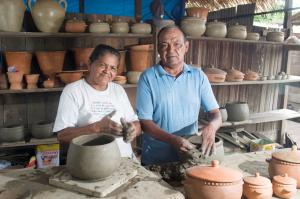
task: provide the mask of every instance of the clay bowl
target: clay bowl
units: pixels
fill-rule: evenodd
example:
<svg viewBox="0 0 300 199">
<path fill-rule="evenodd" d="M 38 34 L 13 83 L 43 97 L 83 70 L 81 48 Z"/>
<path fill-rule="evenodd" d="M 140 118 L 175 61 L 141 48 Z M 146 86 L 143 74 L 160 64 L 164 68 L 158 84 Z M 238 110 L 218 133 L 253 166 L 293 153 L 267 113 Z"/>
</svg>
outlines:
<svg viewBox="0 0 300 199">
<path fill-rule="evenodd" d="M 120 152 L 117 143 L 115 139 L 112 135 L 102 134 L 92 134 L 88 135 L 83 135 L 73 139 L 70 144 L 67 156 L 67 168 L 71 175 L 76 178 L 83 180 L 97 180 L 105 178 L 111 175 L 114 171 L 118 169 L 120 165 Z"/>
<path fill-rule="evenodd" d="M 23 51 L 25 52 L 5 52 L 5 56 L 8 68 L 10 66 L 15 66 L 18 72 L 20 72 L 24 74 L 30 74 L 31 68 L 32 54 L 31 52 L 27 52 Z"/>
<path fill-rule="evenodd" d="M 137 84 L 139 80 L 140 76 L 142 73 L 143 72 L 134 71 L 130 71 L 128 72 L 127 73 L 127 77 L 128 83 L 133 84 Z"/>
<path fill-rule="evenodd" d="M 187 16 L 190 17 L 195 17 L 200 18 L 206 20 L 208 15 L 208 11 L 210 11 L 206 8 L 202 7 L 189 7 L 191 8 L 186 8 Z"/>
<path fill-rule="evenodd" d="M 37 88 L 37 85 L 36 85 L 38 81 L 39 77 L 39 74 L 28 74 L 30 75 L 25 75 L 25 77 L 27 84 L 27 89 L 33 89 Z"/>
<path fill-rule="evenodd" d="M 228 121 L 236 121 L 234 122 L 240 121 L 244 121 L 249 119 L 249 108 L 247 103 L 245 102 L 230 102 L 232 103 L 227 103 L 225 107 L 227 111 L 228 115 Z"/>
<path fill-rule="evenodd" d="M 274 176 L 272 182 L 273 186 L 273 190 L 274 194 L 275 195 L 280 198 L 287 199 L 291 198 L 295 195 L 297 191 L 296 184 L 297 184 L 296 180 L 290 177 L 289 178 L 287 174 L 282 175 Z"/>
<path fill-rule="evenodd" d="M 68 84 L 76 81 L 79 80 L 83 77 L 83 73 L 88 71 L 86 70 L 79 70 L 77 71 L 63 71 L 59 73 L 58 74 L 58 75 L 60 79 L 63 83 Z"/>
<path fill-rule="evenodd" d="M 31 133 L 34 138 L 41 139 L 49 138 L 49 137 L 53 136 L 53 130 L 52 132 L 53 126 L 53 122 L 40 122 L 38 123 L 32 124 L 31 131 Z"/>
<path fill-rule="evenodd" d="M 1 127 L 0 130 L 0 142 L 15 142 L 19 141 L 24 140 L 25 135 L 24 126 L 22 125 L 13 125 L 15 126 L 11 126 Z"/>
<path fill-rule="evenodd" d="M 272 185 L 271 181 L 267 178 L 260 176 L 260 174 L 256 172 L 255 176 L 250 176 L 244 177 L 243 191 L 243 195 L 248 199 L 271 199 L 273 194 Z"/>
<path fill-rule="evenodd" d="M 257 73 L 253 71 L 248 70 L 245 74 L 244 79 L 245 80 L 252 81 L 256 81 L 259 77 L 258 73 Z"/>
<path fill-rule="evenodd" d="M 75 63 L 76 69 L 83 70 L 89 69 L 88 68 L 89 58 L 92 53 L 94 49 L 95 48 L 75 48 L 73 49 L 74 53 Z"/>
</svg>

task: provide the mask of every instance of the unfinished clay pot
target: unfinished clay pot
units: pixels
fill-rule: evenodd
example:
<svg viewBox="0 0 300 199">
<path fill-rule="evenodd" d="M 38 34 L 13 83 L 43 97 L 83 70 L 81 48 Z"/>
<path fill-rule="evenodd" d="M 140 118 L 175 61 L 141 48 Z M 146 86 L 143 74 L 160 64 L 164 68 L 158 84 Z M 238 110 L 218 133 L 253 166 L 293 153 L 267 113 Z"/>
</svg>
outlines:
<svg viewBox="0 0 300 199">
<path fill-rule="evenodd" d="M 65 55 L 65 51 L 37 51 L 36 54 L 39 65 L 43 73 L 43 74 L 52 79 L 56 78 L 55 77 L 55 74 L 62 71 L 64 63 Z"/>
<path fill-rule="evenodd" d="M 31 131 L 31 133 L 33 137 L 39 139 L 43 139 L 47 138 L 52 137 L 54 133 L 53 132 L 53 122 L 49 122 L 45 121 L 46 122 L 40 122 L 32 124 Z"/>
<path fill-rule="evenodd" d="M 246 39 L 247 35 L 247 30 L 246 26 L 240 25 L 237 23 L 235 25 L 231 26 L 228 28 L 227 37 L 229 38 L 238 39 L 242 39 L 242 40 Z"/>
<path fill-rule="evenodd" d="M 12 66 L 16 67 L 17 71 L 22 73 L 25 74 L 30 74 L 31 68 L 32 54 L 31 52 L 27 52 L 23 51 L 24 52 L 5 52 L 5 56 L 7 64 L 8 67 Z"/>
<path fill-rule="evenodd" d="M 219 161 L 215 160 L 211 162 L 211 166 L 197 166 L 190 168 L 186 170 L 186 179 L 183 183 L 186 194 L 189 199 L 197 199 L 201 198 L 206 199 L 214 199 L 218 198 L 227 199 L 240 199 L 242 196 L 243 187 L 243 183 L 242 179 L 243 175 L 239 172 L 232 169 L 227 168 L 219 166 Z"/>
<path fill-rule="evenodd" d="M 124 75 L 126 71 L 126 61 L 125 63 L 126 50 L 119 50 L 120 55 L 120 59 L 117 72 L 117 75 Z"/>
<path fill-rule="evenodd" d="M 227 111 L 228 115 L 228 121 L 236 121 L 234 122 L 248 120 L 249 118 L 249 108 L 247 103 L 245 102 L 230 102 L 232 103 L 227 103 L 225 107 Z"/>
<path fill-rule="evenodd" d="M 297 191 L 296 184 L 297 184 L 296 180 L 290 177 L 286 174 L 282 175 L 280 175 L 274 176 L 272 182 L 273 186 L 273 190 L 274 194 L 275 195 L 280 198 L 287 199 L 291 198 L 295 195 Z"/>
<path fill-rule="evenodd" d="M 30 75 L 25 75 L 25 77 L 27 84 L 27 89 L 36 89 L 37 87 L 37 83 L 39 78 L 39 74 L 28 74 Z"/>
<path fill-rule="evenodd" d="M 297 188 L 300 188 L 300 152 L 298 149 L 297 151 L 297 146 L 293 146 L 291 150 L 289 151 L 284 151 L 276 152 L 272 153 L 272 158 L 269 162 L 269 167 L 268 169 L 270 177 L 273 178 L 273 176 L 280 175 L 289 174 L 287 175 L 297 180 Z"/>
<path fill-rule="evenodd" d="M 200 18 L 206 20 L 207 20 L 208 12 L 209 10 L 207 8 L 201 7 L 189 7 L 191 8 L 186 8 L 186 12 L 188 17 L 195 17 Z"/>
<path fill-rule="evenodd" d="M 234 82 L 238 82 L 243 81 L 245 74 L 240 71 L 237 70 L 233 68 L 229 69 L 227 72 L 226 81 Z"/>
<path fill-rule="evenodd" d="M 255 176 L 250 176 L 244 177 L 243 194 L 247 199 L 271 199 L 273 194 L 272 185 L 271 181 L 267 178 L 260 176 L 260 174 L 256 172 Z"/>
<path fill-rule="evenodd" d="M 146 44 L 144 45 L 137 45 L 130 47 L 130 59 L 131 63 L 130 68 L 131 71 L 136 71 L 143 72 L 144 70 L 152 65 L 153 57 L 153 44 Z"/>
<path fill-rule="evenodd" d="M 268 32 L 266 38 L 267 41 L 279 42 L 283 42 L 284 40 L 284 33 L 282 32 Z"/>
<path fill-rule="evenodd" d="M 0 3 L 0 31 L 4 31 L 19 32 L 21 31 L 23 22 L 24 14 L 26 8 L 23 2 L 23 0 L 1 0 Z"/>
<path fill-rule="evenodd" d="M 220 83 L 225 81 L 227 73 L 224 71 L 220 69 L 216 68 L 215 69 L 212 65 L 212 68 L 206 68 L 205 67 L 204 72 L 208 78 L 209 81 L 215 83 Z"/>
<path fill-rule="evenodd" d="M 216 19 L 214 22 L 211 22 L 207 23 L 206 28 L 205 35 L 209 37 L 224 38 L 226 37 L 227 33 L 227 29 L 226 24 L 222 22 L 218 22 Z"/>
<path fill-rule="evenodd" d="M 13 90 L 21 90 L 22 88 L 23 73 L 17 72 L 7 72 L 8 79 L 10 84 L 10 89 Z"/>
<path fill-rule="evenodd" d="M 135 34 L 150 34 L 152 30 L 151 25 L 147 23 L 136 23 L 132 25 L 131 28 L 131 32 Z"/>
<path fill-rule="evenodd" d="M 0 128 L 0 142 L 15 142 L 24 140 L 25 135 L 24 126 L 22 125 L 14 125 L 12 126 L 5 126 Z"/>
<path fill-rule="evenodd" d="M 183 31 L 187 36 L 198 37 L 202 36 L 204 34 L 206 27 L 205 25 L 206 21 L 205 19 L 193 17 L 185 17 L 181 22 L 181 28 Z"/>
<path fill-rule="evenodd" d="M 28 6 L 30 10 L 35 24 L 40 31 L 45 32 L 50 32 L 54 33 L 58 32 L 63 22 L 65 15 L 65 14 L 67 7 L 67 1 L 65 0 L 54 0 L 56 1 L 50 0 L 37 0 L 34 6 L 32 6 L 32 0 L 28 0 Z M 62 2 L 64 4 L 63 9 L 61 6 Z"/>
<path fill-rule="evenodd" d="M 83 135 L 73 139 L 70 145 L 67 156 L 67 168 L 71 175 L 78 179 L 85 180 L 97 180 L 105 178 L 109 176 L 116 170 L 117 170 L 120 164 L 120 152 L 117 143 L 115 139 L 112 135 L 100 134 L 93 134 L 89 135 Z"/>
<path fill-rule="evenodd" d="M 143 72 L 134 71 L 130 71 L 128 72 L 127 73 L 127 77 L 128 83 L 133 84 L 137 84 L 139 80 L 140 76 L 142 73 Z"/>
<path fill-rule="evenodd" d="M 245 39 L 250 40 L 257 41 L 261 38 L 260 37 L 259 33 L 252 32 L 248 32 L 247 34 L 247 38 Z"/>
<path fill-rule="evenodd" d="M 77 70 L 87 70 L 88 68 L 89 58 L 92 53 L 94 49 L 95 48 L 75 48 L 73 49 L 74 53 L 75 61 L 75 65 Z"/>
<path fill-rule="evenodd" d="M 253 71 L 249 70 L 245 73 L 244 80 L 252 81 L 256 81 L 259 77 L 259 74 Z"/>
<path fill-rule="evenodd" d="M 88 25 L 84 22 L 86 21 L 81 20 L 74 18 L 76 19 L 68 20 L 65 24 L 65 30 L 66 32 L 75 33 L 81 33 L 85 32 L 85 30 L 87 26 Z"/>
<path fill-rule="evenodd" d="M 58 74 L 58 75 L 60 79 L 63 83 L 68 84 L 76 81 L 81 79 L 83 77 L 83 73 L 87 71 L 63 71 L 59 73 Z"/>
<path fill-rule="evenodd" d="M 112 25 L 111 31 L 113 32 L 111 33 L 115 33 L 124 34 L 129 32 L 129 26 L 127 22 L 114 22 Z"/>
</svg>

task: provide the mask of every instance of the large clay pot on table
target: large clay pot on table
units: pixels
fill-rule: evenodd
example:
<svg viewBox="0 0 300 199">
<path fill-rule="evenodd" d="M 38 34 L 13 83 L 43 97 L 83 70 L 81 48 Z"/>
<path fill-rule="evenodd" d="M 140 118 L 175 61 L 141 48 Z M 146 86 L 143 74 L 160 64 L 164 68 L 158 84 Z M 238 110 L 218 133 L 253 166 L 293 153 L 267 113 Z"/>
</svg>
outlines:
<svg viewBox="0 0 300 199">
<path fill-rule="evenodd" d="M 23 2 L 23 0 L 1 0 L 0 3 L 0 31 L 7 31 L 16 32 L 20 32 L 22 28 L 23 18 L 24 18 L 25 6 Z"/>
<path fill-rule="evenodd" d="M 189 199 L 241 199 L 243 190 L 243 181 L 242 179 L 243 175 L 239 172 L 235 170 L 219 166 L 219 162 L 217 160 L 213 160 L 210 166 L 198 166 L 192 167 L 186 170 L 186 179 L 183 183 L 186 194 Z"/>
<path fill-rule="evenodd" d="M 227 111 L 228 115 L 228 121 L 241 121 L 248 120 L 249 118 L 249 107 L 247 103 L 245 102 L 230 102 L 232 103 L 227 103 L 225 107 Z"/>
<path fill-rule="evenodd" d="M 37 0 L 37 1 L 33 7 L 32 4 L 32 0 L 28 0 L 28 6 L 31 12 L 35 24 L 40 31 L 45 32 L 54 32 L 52 33 L 58 32 L 63 22 L 65 15 L 65 13 L 67 8 L 67 4 L 66 0 L 60 0 L 56 1 L 50 0 Z M 62 8 L 61 6 L 62 2 L 64 6 Z"/>
<path fill-rule="evenodd" d="M 30 74 L 31 68 L 32 54 L 31 52 L 27 52 L 23 51 L 25 52 L 5 52 L 5 56 L 7 64 L 8 67 L 12 66 L 16 67 L 17 71 L 23 74 Z"/>
<path fill-rule="evenodd" d="M 143 72 L 144 70 L 152 65 L 153 55 L 153 44 L 147 44 L 143 45 L 139 45 L 131 46 L 130 49 L 130 59 L 131 63 L 130 68 L 131 71 L 138 71 Z"/>
<path fill-rule="evenodd" d="M 74 53 L 75 63 L 76 69 L 81 70 L 87 70 L 88 68 L 89 58 L 92 53 L 94 49 L 95 48 L 75 48 L 73 49 Z"/>
<path fill-rule="evenodd" d="M 270 180 L 268 178 L 260 176 L 259 172 L 254 175 L 256 176 L 248 176 L 243 178 L 244 182 L 243 189 L 243 195 L 248 199 L 271 199 L 272 197 L 273 192 L 272 188 L 272 184 Z"/>
<path fill-rule="evenodd" d="M 79 179 L 84 180 L 94 180 L 101 179 L 105 178 L 109 176 L 119 167 L 120 163 L 120 152 L 117 143 L 115 139 L 112 135 L 100 134 L 102 135 L 93 134 L 91 135 L 83 135 L 73 139 L 70 145 L 67 156 L 67 168 L 71 175 Z"/>
<path fill-rule="evenodd" d="M 199 18 L 193 17 L 185 17 L 181 22 L 181 27 L 184 33 L 188 36 L 199 37 L 203 35 L 205 31 L 206 27 L 205 25 L 206 21 L 206 19 Z"/>
</svg>

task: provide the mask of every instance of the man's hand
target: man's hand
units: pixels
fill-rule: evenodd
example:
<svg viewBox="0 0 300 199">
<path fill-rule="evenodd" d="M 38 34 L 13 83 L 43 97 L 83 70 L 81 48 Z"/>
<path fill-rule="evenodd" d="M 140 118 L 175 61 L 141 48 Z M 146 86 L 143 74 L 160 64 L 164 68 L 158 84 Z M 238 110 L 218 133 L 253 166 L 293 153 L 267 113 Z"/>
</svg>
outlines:
<svg viewBox="0 0 300 199">
<path fill-rule="evenodd" d="M 185 152 L 189 151 L 189 150 L 194 148 L 195 146 L 186 139 L 183 138 L 175 135 L 174 136 L 171 141 L 171 144 L 180 152 Z"/>
<path fill-rule="evenodd" d="M 215 147 L 214 142 L 215 144 L 215 138 L 216 130 L 213 125 L 209 124 L 203 128 L 202 131 L 202 145 L 201 150 L 202 148 L 202 153 L 207 157 L 215 152 Z"/>
<path fill-rule="evenodd" d="M 130 122 L 126 122 L 124 118 L 121 118 L 120 120 L 123 127 L 123 132 L 122 130 L 123 138 L 124 142 L 129 143 L 136 137 L 137 133 L 137 131 L 135 127 L 134 123 Z"/>
</svg>

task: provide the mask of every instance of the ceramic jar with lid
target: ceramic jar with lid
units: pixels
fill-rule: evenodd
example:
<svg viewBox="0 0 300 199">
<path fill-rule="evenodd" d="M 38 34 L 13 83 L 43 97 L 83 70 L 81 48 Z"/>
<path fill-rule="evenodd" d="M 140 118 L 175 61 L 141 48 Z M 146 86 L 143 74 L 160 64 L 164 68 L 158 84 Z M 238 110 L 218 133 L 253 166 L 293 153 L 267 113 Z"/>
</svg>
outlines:
<svg viewBox="0 0 300 199">
<path fill-rule="evenodd" d="M 266 38 L 267 41 L 282 42 L 284 41 L 284 33 L 282 32 L 268 32 Z"/>
<path fill-rule="evenodd" d="M 110 26 L 109 24 L 105 22 L 101 22 L 99 19 L 97 22 L 94 22 L 89 25 L 89 32 L 94 33 L 109 33 L 110 31 Z"/>
<path fill-rule="evenodd" d="M 209 37 L 224 38 L 226 37 L 227 33 L 227 29 L 226 24 L 222 22 L 218 22 L 216 19 L 214 22 L 211 22 L 207 23 L 206 28 L 205 35 Z"/>
<path fill-rule="evenodd" d="M 228 38 L 239 39 L 246 39 L 247 35 L 247 30 L 246 26 L 240 25 L 237 23 L 234 25 L 229 27 L 228 30 L 227 36 Z"/>
<path fill-rule="evenodd" d="M 147 23 L 136 23 L 132 25 L 131 28 L 131 32 L 135 34 L 150 34 L 152 30 L 151 25 Z"/>
<path fill-rule="evenodd" d="M 229 69 L 227 72 L 226 81 L 237 82 L 242 81 L 244 78 L 245 74 L 240 71 L 237 70 L 233 68 Z"/>
<path fill-rule="evenodd" d="M 297 188 L 300 188 L 300 152 L 298 149 L 297 151 L 297 146 L 293 146 L 291 150 L 285 151 L 281 151 L 272 153 L 272 157 L 271 160 L 267 160 L 269 163 L 269 167 L 268 169 L 270 177 L 272 178 L 273 176 L 287 174 L 291 177 L 297 180 Z"/>
<path fill-rule="evenodd" d="M 185 191 L 189 199 L 200 199 L 198 198 L 213 199 L 219 198 L 226 199 L 239 199 L 242 197 L 243 185 L 243 181 L 242 179 L 243 175 L 238 171 L 228 168 L 220 166 L 218 160 L 213 160 L 210 166 L 198 166 L 192 167 L 186 170 L 186 180 L 183 182 Z"/>
<path fill-rule="evenodd" d="M 252 32 L 248 32 L 247 35 L 246 39 L 249 40 L 257 41 L 261 38 L 260 37 L 259 33 Z"/>
<path fill-rule="evenodd" d="M 204 34 L 206 27 L 205 25 L 206 21 L 205 19 L 193 17 L 185 17 L 181 22 L 181 27 L 183 31 L 186 35 L 195 37 L 199 37 Z"/>
<path fill-rule="evenodd" d="M 257 80 L 259 77 L 258 73 L 254 72 L 255 71 L 248 70 L 245 74 L 244 80 L 253 81 Z"/>
<path fill-rule="evenodd" d="M 297 190 L 296 185 L 297 184 L 296 180 L 290 177 L 285 173 L 284 175 L 280 175 L 274 176 L 272 182 L 273 186 L 273 190 L 274 194 L 275 195 L 281 198 L 286 199 L 292 198 L 296 193 Z"/>
<path fill-rule="evenodd" d="M 268 178 L 260 176 L 259 172 L 254 175 L 256 176 L 250 176 L 244 177 L 243 194 L 247 199 L 271 199 L 272 197 L 273 192 L 272 188 L 272 184 L 270 180 Z"/>
<path fill-rule="evenodd" d="M 119 21 L 120 22 L 115 22 L 112 24 L 112 28 L 111 29 L 112 33 L 117 33 L 124 34 L 129 32 L 129 26 L 127 22 L 123 22 Z"/>
<path fill-rule="evenodd" d="M 81 33 L 85 32 L 85 30 L 87 26 L 87 23 L 86 25 L 85 21 L 79 19 L 73 18 L 75 19 L 67 20 L 67 22 L 65 24 L 65 30 L 66 32 L 75 33 Z"/>
<path fill-rule="evenodd" d="M 204 69 L 204 72 L 208 78 L 209 81 L 212 82 L 216 83 L 220 82 L 224 82 L 226 78 L 226 74 L 227 74 L 226 72 L 220 69 L 216 68 L 211 67 L 213 68 L 208 68 Z"/>
</svg>

